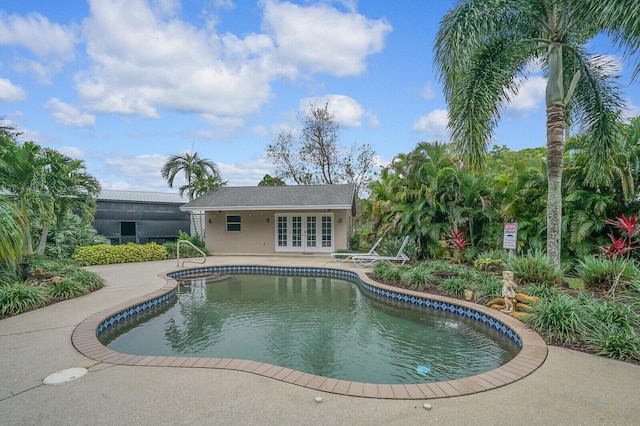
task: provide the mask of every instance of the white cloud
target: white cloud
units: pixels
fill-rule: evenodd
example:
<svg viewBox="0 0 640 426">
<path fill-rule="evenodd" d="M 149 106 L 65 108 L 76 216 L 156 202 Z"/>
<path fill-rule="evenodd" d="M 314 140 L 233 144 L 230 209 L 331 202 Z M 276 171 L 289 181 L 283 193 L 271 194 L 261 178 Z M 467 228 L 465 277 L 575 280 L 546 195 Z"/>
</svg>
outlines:
<svg viewBox="0 0 640 426">
<path fill-rule="evenodd" d="M 13 84 L 8 79 L 0 78 L 0 101 L 7 102 L 11 102 L 20 101 L 26 99 L 26 92 L 19 86 Z"/>
<path fill-rule="evenodd" d="M 85 152 L 81 149 L 76 147 L 70 146 L 64 146 L 59 148 L 56 150 L 63 154 L 74 159 L 81 159 L 85 157 Z"/>
<path fill-rule="evenodd" d="M 256 186 L 263 178 L 265 174 L 271 174 L 274 167 L 271 163 L 267 162 L 264 158 L 252 161 L 243 161 L 230 164 L 217 162 L 222 179 L 228 182 L 227 186 Z"/>
<path fill-rule="evenodd" d="M 108 173 L 125 179 L 114 183 L 109 183 L 107 179 L 103 177 L 100 179 L 103 184 L 103 189 L 123 189 L 166 192 L 171 191 L 168 187 L 167 183 L 161 175 L 161 170 L 168 157 L 158 154 L 131 156 L 133 155 L 123 155 L 115 157 L 109 157 L 104 160 L 105 169 Z M 181 177 L 179 175 L 174 182 L 174 190 L 185 182 L 180 182 Z"/>
<path fill-rule="evenodd" d="M 344 13 L 330 6 L 320 3 L 305 7 L 286 2 L 278 2 L 271 0 L 264 0 L 264 28 L 274 36 L 278 49 L 278 56 L 283 63 L 289 63 L 312 72 L 321 72 L 336 76 L 358 75 L 366 69 L 365 59 L 369 55 L 381 51 L 384 46 L 385 37 L 393 29 L 385 19 L 372 20 L 354 12 Z"/>
<path fill-rule="evenodd" d="M 365 116 L 368 120 L 367 126 L 369 129 L 373 129 L 378 128 L 380 124 L 379 120 L 377 116 L 372 110 L 368 110 L 365 114 Z"/>
<path fill-rule="evenodd" d="M 424 116 L 420 117 L 412 126 L 412 130 L 427 134 L 427 138 L 444 138 L 448 137 L 447 124 L 448 126 L 448 111 L 441 109 L 437 109 Z"/>
<path fill-rule="evenodd" d="M 91 14 L 83 23 L 88 55 L 93 62 L 91 67 L 76 76 L 76 84 L 80 95 L 95 111 L 111 113 L 130 114 L 151 118 L 159 117 L 158 108 L 164 108 L 176 111 L 205 113 L 221 117 L 241 117 L 255 113 L 271 96 L 269 82 L 280 70 L 270 64 L 273 44 L 267 35 L 250 34 L 241 39 L 231 34 L 219 35 L 177 19 L 156 14 L 144 1 L 130 2 L 121 1 L 107 2 L 92 0 L 90 4 Z"/>
<path fill-rule="evenodd" d="M 160 172 L 168 157 L 158 154 L 133 156 L 129 155 L 124 155 L 106 158 L 104 162 L 104 171 L 108 171 L 100 178 L 103 189 L 112 189 L 169 192 L 177 192 L 179 187 L 185 184 L 184 175 L 178 174 L 174 181 L 173 189 L 169 188 L 166 180 L 162 177 Z M 228 181 L 228 186 L 255 186 L 261 181 L 265 174 L 270 173 L 273 169 L 273 165 L 263 158 L 255 160 L 230 163 L 216 162 L 223 180 Z M 118 180 L 111 180 L 108 176 L 115 176 Z"/>
<path fill-rule="evenodd" d="M 618 57 L 611 54 L 595 55 L 591 60 L 595 65 L 603 69 L 606 75 L 612 76 L 621 74 L 623 67 L 623 61 Z"/>
<path fill-rule="evenodd" d="M 431 83 L 427 83 L 424 87 L 421 92 L 421 97 L 424 99 L 429 100 L 435 98 L 436 95 L 432 87 Z"/>
<path fill-rule="evenodd" d="M 11 15 L 7 15 L 0 12 L 0 44 L 11 45 L 17 45 L 25 48 L 39 57 L 44 58 L 55 58 L 59 60 L 67 61 L 73 59 L 74 53 L 75 36 L 74 29 L 50 22 L 47 18 L 37 13 L 32 13 L 24 17 L 15 14 Z"/>
<path fill-rule="evenodd" d="M 36 56 L 38 60 L 19 55 L 14 58 L 13 68 L 19 72 L 30 72 L 34 74 L 39 82 L 45 84 L 51 83 L 52 76 L 62 69 L 63 64 L 74 59 L 77 28 L 73 26 L 65 26 L 51 22 L 45 17 L 37 13 L 32 13 L 26 16 L 21 16 L 16 14 L 6 15 L 0 11 L 0 45 L 19 46 Z"/>
<path fill-rule="evenodd" d="M 258 114 L 261 107 L 272 98 L 271 82 L 280 77 L 293 78 L 304 73 L 325 72 L 332 75 L 354 75 L 364 71 L 366 56 L 382 50 L 386 36 L 392 27 L 384 20 L 371 20 L 354 12 L 340 11 L 325 4 L 302 6 L 268 0 L 259 3 L 263 13 L 263 26 L 269 33 L 250 33 L 239 36 L 229 33 L 216 33 L 215 22 L 207 22 L 203 27 L 181 20 L 178 2 L 173 0 L 100 1 L 89 0 L 90 13 L 82 25 L 90 66 L 75 75 L 75 82 L 80 98 L 88 109 L 96 113 L 112 113 L 158 119 L 164 110 L 199 114 L 222 135 L 228 135 L 244 124 L 248 117 Z M 234 8 L 233 1 L 219 1 L 211 5 L 219 9 Z M 345 125 L 355 125 L 347 120 Z"/>
<path fill-rule="evenodd" d="M 311 98 L 305 98 L 300 101 L 299 110 L 305 113 L 310 103 L 314 104 L 319 107 L 324 107 L 326 103 L 330 112 L 335 114 L 335 118 L 341 127 L 346 128 L 360 127 L 362 118 L 366 114 L 363 108 L 357 101 L 350 97 L 342 95 L 332 94 Z"/>
<path fill-rule="evenodd" d="M 624 102 L 623 109 L 623 116 L 626 121 L 628 121 L 632 118 L 639 117 L 640 115 L 640 106 L 634 104 L 631 98 L 627 98 Z"/>
<path fill-rule="evenodd" d="M 94 115 L 82 112 L 75 107 L 56 98 L 52 98 L 45 104 L 45 108 L 52 112 L 51 114 L 57 123 L 67 126 L 84 127 L 91 127 L 95 122 L 96 118 Z"/>
<path fill-rule="evenodd" d="M 508 110 L 516 114 L 521 118 L 525 118 L 539 107 L 544 105 L 545 99 L 545 94 L 547 79 L 541 76 L 533 76 L 526 79 L 523 83 L 518 92 L 518 94 L 513 97 L 507 106 Z"/>
</svg>

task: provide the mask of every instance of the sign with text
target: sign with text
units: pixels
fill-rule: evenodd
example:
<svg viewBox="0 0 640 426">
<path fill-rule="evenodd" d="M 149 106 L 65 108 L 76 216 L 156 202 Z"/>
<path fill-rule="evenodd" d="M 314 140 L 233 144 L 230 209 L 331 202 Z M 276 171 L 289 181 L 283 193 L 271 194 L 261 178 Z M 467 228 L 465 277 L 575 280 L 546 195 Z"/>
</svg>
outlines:
<svg viewBox="0 0 640 426">
<path fill-rule="evenodd" d="M 504 227 L 503 248 L 508 249 L 517 249 L 517 229 L 518 225 L 516 221 L 512 223 L 504 223 Z"/>
</svg>

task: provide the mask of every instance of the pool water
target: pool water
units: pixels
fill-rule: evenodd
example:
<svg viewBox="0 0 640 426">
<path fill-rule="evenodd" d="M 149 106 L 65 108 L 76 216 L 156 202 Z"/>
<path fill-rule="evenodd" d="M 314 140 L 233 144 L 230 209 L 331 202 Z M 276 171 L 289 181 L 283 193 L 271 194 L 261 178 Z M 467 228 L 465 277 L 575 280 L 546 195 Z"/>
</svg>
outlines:
<svg viewBox="0 0 640 426">
<path fill-rule="evenodd" d="M 147 313 L 139 315 L 107 330 L 98 337 L 102 343 L 117 352 L 140 355 L 206 357 L 254 360 L 330 378 L 378 384 L 407 384 L 441 381 L 471 376 L 497 368 L 515 357 L 519 349 L 508 337 L 482 323 L 447 312 L 393 306 L 366 297 L 356 284 L 341 279 L 247 274 L 184 279 L 179 285 L 177 298 Z"/>
</svg>

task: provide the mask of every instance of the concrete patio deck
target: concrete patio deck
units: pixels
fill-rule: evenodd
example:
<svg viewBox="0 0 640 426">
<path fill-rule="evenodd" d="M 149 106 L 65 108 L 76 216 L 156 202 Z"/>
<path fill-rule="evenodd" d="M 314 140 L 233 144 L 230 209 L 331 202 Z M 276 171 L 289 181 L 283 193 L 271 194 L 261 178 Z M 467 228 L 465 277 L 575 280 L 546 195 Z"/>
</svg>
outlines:
<svg viewBox="0 0 640 426">
<path fill-rule="evenodd" d="M 0 321 L 0 422 L 7 425 L 198 424 L 255 425 L 346 424 L 353 425 L 392 424 L 506 424 L 640 424 L 640 407 L 638 400 L 640 385 L 640 366 L 630 364 L 555 347 L 548 347 L 548 356 L 543 365 L 527 377 L 503 387 L 471 395 L 429 400 L 385 400 L 344 396 L 306 388 L 245 372 L 225 370 L 116 365 L 87 358 L 75 349 L 71 342 L 71 335 L 78 324 L 95 313 L 162 288 L 166 282 L 157 274 L 176 269 L 176 260 L 133 264 L 98 266 L 90 268 L 106 279 L 106 288 L 88 295 Z M 217 256 L 209 259 L 206 265 L 239 264 L 263 264 L 289 266 L 335 266 L 327 256 L 265 257 Z M 55 386 L 43 385 L 42 380 L 51 373 L 72 367 L 86 367 L 90 372 L 82 378 Z M 320 405 L 313 400 L 317 395 L 324 399 Z M 431 411 L 423 408 L 425 401 L 432 405 Z"/>
</svg>

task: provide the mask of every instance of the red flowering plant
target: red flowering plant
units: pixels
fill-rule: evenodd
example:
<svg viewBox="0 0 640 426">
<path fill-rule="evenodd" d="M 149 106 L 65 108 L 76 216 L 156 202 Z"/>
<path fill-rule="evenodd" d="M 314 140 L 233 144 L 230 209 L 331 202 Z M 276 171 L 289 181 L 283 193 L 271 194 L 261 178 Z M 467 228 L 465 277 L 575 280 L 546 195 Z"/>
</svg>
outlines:
<svg viewBox="0 0 640 426">
<path fill-rule="evenodd" d="M 454 255 L 453 256 L 453 260 L 460 264 L 461 255 L 465 248 L 469 244 L 469 240 L 465 236 L 463 232 L 455 229 L 450 232 L 449 238 L 449 242 L 450 246 L 453 250 Z"/>
<path fill-rule="evenodd" d="M 629 253 L 630 252 L 640 247 L 640 240 L 634 238 L 640 233 L 640 224 L 637 215 L 634 215 L 628 218 L 624 214 L 615 220 L 605 220 L 604 223 L 611 225 L 618 229 L 624 235 L 618 239 L 610 233 L 608 235 L 612 244 L 609 246 L 598 246 L 603 251 L 602 255 L 612 259 L 617 258 Z"/>
</svg>

